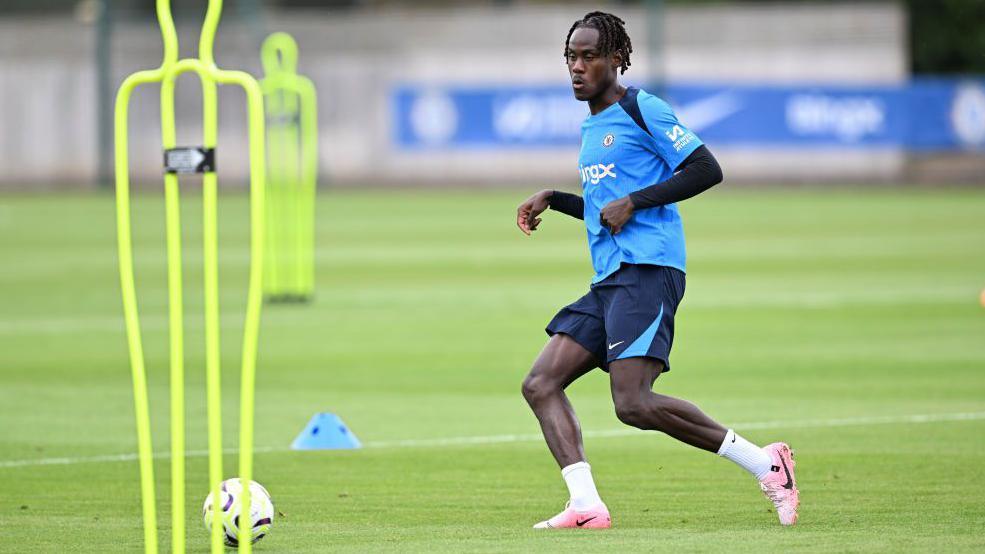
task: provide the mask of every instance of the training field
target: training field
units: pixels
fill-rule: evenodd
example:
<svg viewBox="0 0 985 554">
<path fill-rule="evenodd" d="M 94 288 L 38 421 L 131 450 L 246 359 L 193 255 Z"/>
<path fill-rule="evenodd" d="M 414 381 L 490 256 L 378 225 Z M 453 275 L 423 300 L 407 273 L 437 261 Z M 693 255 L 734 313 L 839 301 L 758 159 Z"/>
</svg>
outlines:
<svg viewBox="0 0 985 554">
<path fill-rule="evenodd" d="M 557 308 L 583 294 L 591 275 L 580 223 L 552 211 L 532 238 L 514 228 L 515 207 L 529 192 L 449 191 L 328 192 L 318 199 L 317 298 L 313 304 L 264 306 L 258 371 L 255 476 L 273 495 L 280 516 L 257 552 L 666 551 L 982 551 L 985 546 L 985 312 L 977 297 L 985 284 L 985 190 L 821 189 L 736 191 L 725 185 L 683 205 L 689 252 L 688 290 L 678 316 L 672 371 L 657 380 L 657 391 L 686 398 L 756 442 L 788 441 L 795 449 L 802 504 L 800 524 L 781 529 L 754 480 L 728 461 L 622 425 L 613 413 L 605 374 L 596 371 L 568 389 L 586 432 L 586 450 L 601 492 L 613 514 L 614 529 L 604 532 L 534 532 L 529 526 L 561 509 L 568 494 L 519 390 L 521 379 L 546 339 L 542 329 Z M 109 195 L 0 197 L 0 550 L 7 552 L 136 552 L 143 546 L 131 381 L 119 290 L 113 198 Z M 134 211 L 138 292 L 151 385 L 161 536 L 169 547 L 166 278 L 162 197 L 147 192 L 136 197 Z M 206 484 L 200 225 L 200 202 L 187 201 L 185 267 L 189 438 L 188 551 L 206 552 L 209 540 L 199 518 Z M 242 194 L 225 196 L 220 217 L 226 447 L 235 449 L 239 359 L 247 266 L 247 201 Z M 340 414 L 366 446 L 356 451 L 291 452 L 287 447 L 313 414 L 322 410 Z M 235 475 L 236 458 L 226 457 L 227 476 Z"/>
</svg>

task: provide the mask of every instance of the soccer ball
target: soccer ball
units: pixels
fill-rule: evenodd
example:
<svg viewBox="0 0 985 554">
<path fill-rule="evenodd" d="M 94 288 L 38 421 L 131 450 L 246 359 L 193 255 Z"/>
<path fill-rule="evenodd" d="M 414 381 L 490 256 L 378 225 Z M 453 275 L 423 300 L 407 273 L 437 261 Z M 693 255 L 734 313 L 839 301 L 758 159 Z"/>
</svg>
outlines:
<svg viewBox="0 0 985 554">
<path fill-rule="evenodd" d="M 240 479 L 234 478 L 223 481 L 220 485 L 220 500 L 219 505 L 221 521 L 223 526 L 225 545 L 234 547 L 238 545 L 238 528 L 241 509 L 242 484 Z M 250 480 L 250 510 L 252 534 L 251 542 L 255 543 L 268 533 L 273 523 L 275 511 L 272 500 L 267 490 L 260 484 Z M 216 510 L 211 491 L 203 504 L 203 518 L 206 529 L 211 532 Z"/>
</svg>

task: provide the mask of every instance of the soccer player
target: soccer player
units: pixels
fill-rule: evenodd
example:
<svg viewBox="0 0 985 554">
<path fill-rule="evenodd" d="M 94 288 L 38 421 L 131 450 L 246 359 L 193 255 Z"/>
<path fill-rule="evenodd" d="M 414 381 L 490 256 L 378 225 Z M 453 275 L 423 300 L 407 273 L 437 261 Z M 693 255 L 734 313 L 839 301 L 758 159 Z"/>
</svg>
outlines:
<svg viewBox="0 0 985 554">
<path fill-rule="evenodd" d="M 685 252 L 682 222 L 675 203 L 699 194 L 722 180 L 721 169 L 713 156 L 693 132 L 689 131 L 664 101 L 642 90 L 621 85 L 616 77 L 630 66 L 631 43 L 620 17 L 593 11 L 573 24 L 563 47 L 575 98 L 587 102 L 590 114 L 583 123 L 579 167 L 584 196 L 549 190 L 539 191 L 517 207 L 517 226 L 527 235 L 536 230 L 547 208 L 584 220 L 595 274 L 587 294 L 559 311 L 546 328 L 549 339 L 523 383 L 522 392 L 539 421 L 546 443 L 558 463 L 571 498 L 562 512 L 537 524 L 534 528 L 608 528 L 612 524 L 609 512 L 599 495 L 584 453 L 579 423 L 564 390 L 568 385 L 597 366 L 608 372 L 616 416 L 624 423 L 641 429 L 659 431 L 692 446 L 729 459 L 753 475 L 775 507 L 782 525 L 796 523 L 799 500 L 791 449 L 781 441 L 761 448 L 713 420 L 691 403 L 651 391 L 660 373 L 668 371 L 676 311 L 685 290 Z"/>
</svg>

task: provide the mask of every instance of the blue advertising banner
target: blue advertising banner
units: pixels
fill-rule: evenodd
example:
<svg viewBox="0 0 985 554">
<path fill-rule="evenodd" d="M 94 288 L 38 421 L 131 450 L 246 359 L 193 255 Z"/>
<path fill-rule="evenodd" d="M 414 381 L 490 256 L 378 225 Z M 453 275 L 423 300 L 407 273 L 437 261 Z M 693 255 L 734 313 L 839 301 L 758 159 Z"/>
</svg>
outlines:
<svg viewBox="0 0 985 554">
<path fill-rule="evenodd" d="M 905 85 L 884 87 L 671 85 L 660 94 L 674 106 L 679 118 L 711 146 L 763 146 L 798 149 L 843 147 L 925 150 L 985 150 L 985 80 L 917 79 Z M 578 146 L 580 126 L 587 114 L 586 104 L 576 101 L 567 86 L 480 87 L 468 86 L 398 86 L 391 94 L 392 141 L 396 147 L 409 150 L 430 149 L 522 149 L 542 147 Z"/>
</svg>

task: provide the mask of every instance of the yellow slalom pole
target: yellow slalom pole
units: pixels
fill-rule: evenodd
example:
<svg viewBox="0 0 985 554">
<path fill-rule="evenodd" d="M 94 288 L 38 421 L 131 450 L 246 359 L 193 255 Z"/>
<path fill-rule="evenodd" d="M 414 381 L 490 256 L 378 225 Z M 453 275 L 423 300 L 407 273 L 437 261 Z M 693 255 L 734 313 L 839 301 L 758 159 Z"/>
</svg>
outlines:
<svg viewBox="0 0 985 554">
<path fill-rule="evenodd" d="M 183 326 L 182 262 L 179 185 L 177 174 L 167 173 L 164 177 L 166 204 L 167 264 L 168 268 L 170 357 L 171 369 L 170 391 L 171 403 L 171 440 L 172 536 L 173 552 L 184 553 L 185 521 L 185 458 L 184 371 Z M 172 65 L 162 78 L 161 93 L 161 123 L 163 148 L 168 149 L 176 147 L 176 136 L 174 106 L 175 84 Z"/>
<path fill-rule="evenodd" d="M 220 329 L 218 292 L 217 201 L 217 178 L 214 171 L 203 175 L 203 239 L 206 341 L 206 379 L 209 467 L 209 482 L 215 510 L 221 497 L 220 488 L 223 477 L 221 375 Z M 221 1 L 210 1 L 200 35 L 198 64 L 189 63 L 189 67 L 198 72 L 203 84 L 203 146 L 207 148 L 216 146 L 218 131 L 218 105 L 213 54 L 213 43 L 221 12 Z M 211 538 L 211 548 L 214 553 L 222 551 L 222 526 L 214 511 Z"/>
<path fill-rule="evenodd" d="M 169 0 L 157 0 L 157 10 L 165 56 L 159 69 L 136 72 L 124 81 L 117 95 L 114 131 L 115 135 L 118 242 L 122 295 L 133 381 L 138 443 L 145 552 L 158 552 L 158 538 L 148 395 L 134 281 L 129 194 L 127 122 L 129 101 L 133 90 L 141 84 L 161 82 L 162 145 L 167 150 L 175 147 L 174 87 L 178 75 L 194 71 L 201 79 L 203 94 L 203 149 L 214 149 L 217 141 L 217 84 L 235 84 L 246 90 L 249 128 L 251 207 L 251 258 L 241 377 L 240 476 L 243 485 L 242 510 L 248 515 L 251 504 L 249 486 L 252 472 L 255 371 L 262 295 L 264 187 L 265 178 L 263 99 L 258 82 L 245 72 L 220 70 L 215 66 L 212 49 L 222 6 L 221 0 L 210 0 L 200 38 L 198 59 L 177 59 L 178 46 Z M 180 200 L 177 174 L 165 174 L 171 359 L 172 507 L 172 541 L 174 553 L 185 551 L 185 437 Z M 203 170 L 203 202 L 207 392 L 209 443 L 209 481 L 217 509 L 223 472 L 222 460 L 220 340 L 218 289 L 217 179 L 214 166 Z M 242 517 L 238 531 L 240 552 L 251 552 L 251 518 Z M 222 517 L 213 517 L 211 552 L 222 553 Z"/>
<path fill-rule="evenodd" d="M 302 170 L 301 188 L 299 192 L 301 198 L 299 220 L 301 237 L 299 242 L 301 262 L 299 268 L 301 275 L 301 288 L 302 294 L 309 297 L 314 294 L 314 250 L 315 222 L 314 211 L 317 194 L 318 152 L 317 99 L 314 84 L 308 79 L 299 75 L 295 79 L 300 100 L 301 122 L 301 156 Z"/>
<path fill-rule="evenodd" d="M 122 297 L 132 375 L 138 444 L 138 451 L 141 485 L 141 496 L 145 549 L 148 554 L 156 554 L 158 543 L 152 444 L 149 414 L 149 405 L 144 358 L 141 339 L 134 279 L 130 217 L 127 130 L 129 97 L 136 87 L 159 79 L 160 70 L 137 72 L 125 80 L 117 94 L 114 126 L 118 251 Z"/>
<path fill-rule="evenodd" d="M 267 296 L 273 299 L 283 295 L 282 259 L 285 255 L 283 246 L 282 209 L 286 200 L 284 192 L 286 185 L 282 169 L 284 162 L 284 144 L 280 136 L 281 130 L 276 126 L 271 126 L 267 139 L 267 154 L 269 158 L 267 180 L 267 198 L 265 215 L 266 223 L 266 276 L 264 289 Z M 282 95 L 265 95 L 265 106 L 267 113 L 272 115 L 280 112 L 283 99 Z"/>
<path fill-rule="evenodd" d="M 205 302 L 206 362 L 206 379 L 209 461 L 209 477 L 214 499 L 220 498 L 217 491 L 223 478 L 221 407 L 221 365 L 218 278 L 218 248 L 217 177 L 215 172 L 208 172 L 203 175 L 203 259 Z M 217 89 L 214 79 L 203 77 L 203 147 L 214 148 L 217 142 Z M 221 548 L 222 538 L 221 526 L 213 525 L 211 537 L 213 551 Z"/>
<path fill-rule="evenodd" d="M 264 231 L 264 190 L 263 181 L 265 172 L 264 143 L 263 98 L 258 82 L 244 72 L 219 71 L 220 82 L 237 83 L 246 90 L 248 104 L 251 184 L 251 260 L 249 286 L 244 331 L 241 380 L 240 417 L 240 449 L 239 472 L 243 488 L 242 506 L 249 513 L 251 502 L 251 493 L 249 485 L 252 475 L 255 397 L 255 375 L 259 328 L 259 318 L 262 305 L 262 262 Z M 239 551 L 247 553 L 252 551 L 250 518 L 240 518 L 239 540 Z"/>
<path fill-rule="evenodd" d="M 269 233 L 267 238 L 269 258 L 267 265 L 270 269 L 265 289 L 272 298 L 279 297 L 305 299 L 313 295 L 313 267 L 314 207 L 318 167 L 317 144 L 317 112 L 315 88 L 309 79 L 296 73 L 298 54 L 297 44 L 288 33 L 276 32 L 266 38 L 261 49 L 261 59 L 265 74 L 260 84 L 266 98 L 267 115 L 277 124 L 270 129 L 268 138 L 270 166 L 268 176 L 268 190 L 271 195 L 268 211 Z"/>
<path fill-rule="evenodd" d="M 163 56 L 161 65 L 157 69 L 136 72 L 123 81 L 117 94 L 114 117 L 114 137 L 118 252 L 121 283 L 121 290 L 133 385 L 141 485 L 141 498 L 144 533 L 145 551 L 150 554 L 158 553 L 158 537 L 151 429 L 150 425 L 148 392 L 138 313 L 133 263 L 129 192 L 128 135 L 128 113 L 129 103 L 133 90 L 140 85 L 161 81 L 166 68 L 177 59 L 177 40 L 167 3 L 159 0 L 157 7 L 163 42 Z"/>
</svg>

